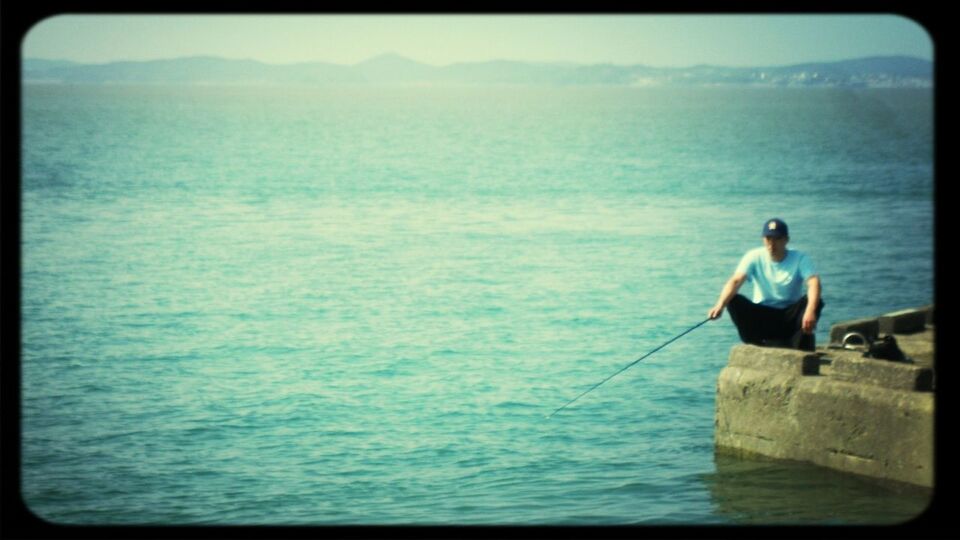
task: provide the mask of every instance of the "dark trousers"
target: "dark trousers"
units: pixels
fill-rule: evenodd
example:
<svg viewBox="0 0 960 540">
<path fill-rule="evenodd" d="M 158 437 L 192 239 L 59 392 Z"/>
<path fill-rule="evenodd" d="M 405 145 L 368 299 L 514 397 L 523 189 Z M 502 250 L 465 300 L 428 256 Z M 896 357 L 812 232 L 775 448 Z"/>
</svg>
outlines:
<svg viewBox="0 0 960 540">
<path fill-rule="evenodd" d="M 786 308 L 775 308 L 754 303 L 738 293 L 729 303 L 727 309 L 744 343 L 765 346 L 777 346 L 811 351 L 815 350 L 815 335 L 802 332 L 802 320 L 808 301 L 807 296 L 803 296 L 799 301 Z M 816 314 L 818 321 L 824 304 L 821 298 L 816 309 Z"/>
</svg>

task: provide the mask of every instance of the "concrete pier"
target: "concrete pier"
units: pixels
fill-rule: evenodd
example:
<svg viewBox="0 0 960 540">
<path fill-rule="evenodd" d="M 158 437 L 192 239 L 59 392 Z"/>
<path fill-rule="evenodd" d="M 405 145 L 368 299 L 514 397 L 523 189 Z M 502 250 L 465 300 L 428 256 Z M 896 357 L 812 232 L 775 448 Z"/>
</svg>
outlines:
<svg viewBox="0 0 960 540">
<path fill-rule="evenodd" d="M 863 357 L 863 351 L 823 347 L 814 352 L 746 345 L 733 346 L 728 363 L 718 377 L 715 425 L 716 452 L 729 455 L 760 455 L 780 459 L 806 462 L 850 473 L 925 487 L 933 487 L 934 407 L 935 383 L 933 305 L 838 324 L 831 327 L 831 343 L 838 343 L 850 332 L 858 332 L 871 340 L 890 334 L 910 360 L 902 362 Z"/>
</svg>

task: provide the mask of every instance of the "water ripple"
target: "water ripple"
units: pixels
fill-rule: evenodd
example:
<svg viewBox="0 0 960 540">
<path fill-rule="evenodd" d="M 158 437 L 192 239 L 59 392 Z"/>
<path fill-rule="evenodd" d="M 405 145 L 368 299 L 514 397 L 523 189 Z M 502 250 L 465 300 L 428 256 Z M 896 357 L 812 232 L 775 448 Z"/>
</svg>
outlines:
<svg viewBox="0 0 960 540">
<path fill-rule="evenodd" d="M 738 523 L 803 519 L 868 522 L 917 507 L 916 500 L 777 467 L 742 470 L 713 458 L 712 437 L 716 377 L 736 337 L 728 323 L 708 325 L 611 380 L 550 419 L 544 416 L 701 318 L 720 284 L 776 201 L 824 272 L 827 290 L 892 290 L 890 299 L 855 295 L 828 315 L 839 320 L 887 311 L 880 303 L 927 304 L 932 294 L 930 118 L 909 114 L 890 138 L 874 107 L 834 92 L 566 89 L 253 89 L 30 86 L 24 92 L 22 248 L 23 487 L 30 509 L 56 523 L 245 524 L 619 524 Z M 896 111 L 924 109 L 925 93 L 866 93 Z"/>
</svg>

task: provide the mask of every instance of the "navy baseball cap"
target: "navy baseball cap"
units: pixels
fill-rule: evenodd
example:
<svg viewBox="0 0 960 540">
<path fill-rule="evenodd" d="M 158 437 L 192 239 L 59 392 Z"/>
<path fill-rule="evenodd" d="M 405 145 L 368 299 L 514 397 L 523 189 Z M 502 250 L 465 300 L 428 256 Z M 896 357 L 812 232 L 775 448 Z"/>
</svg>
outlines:
<svg viewBox="0 0 960 540">
<path fill-rule="evenodd" d="M 774 218 L 769 220 L 763 225 L 762 236 L 767 237 L 779 237 L 788 236 L 788 228 L 786 223 L 777 218 Z"/>
</svg>

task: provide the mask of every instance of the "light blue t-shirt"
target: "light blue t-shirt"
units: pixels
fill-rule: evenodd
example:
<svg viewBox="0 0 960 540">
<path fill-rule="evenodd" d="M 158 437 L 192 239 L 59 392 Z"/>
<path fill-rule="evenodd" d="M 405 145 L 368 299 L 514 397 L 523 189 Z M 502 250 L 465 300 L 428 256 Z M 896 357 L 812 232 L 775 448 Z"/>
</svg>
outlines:
<svg viewBox="0 0 960 540">
<path fill-rule="evenodd" d="M 758 247 L 747 252 L 741 260 L 737 268 L 736 273 L 744 273 L 753 284 L 752 302 L 778 308 L 786 308 L 801 299 L 804 294 L 804 284 L 808 278 L 818 274 L 809 256 L 802 252 L 788 249 L 783 260 L 779 262 L 774 262 L 764 247 Z"/>
</svg>

